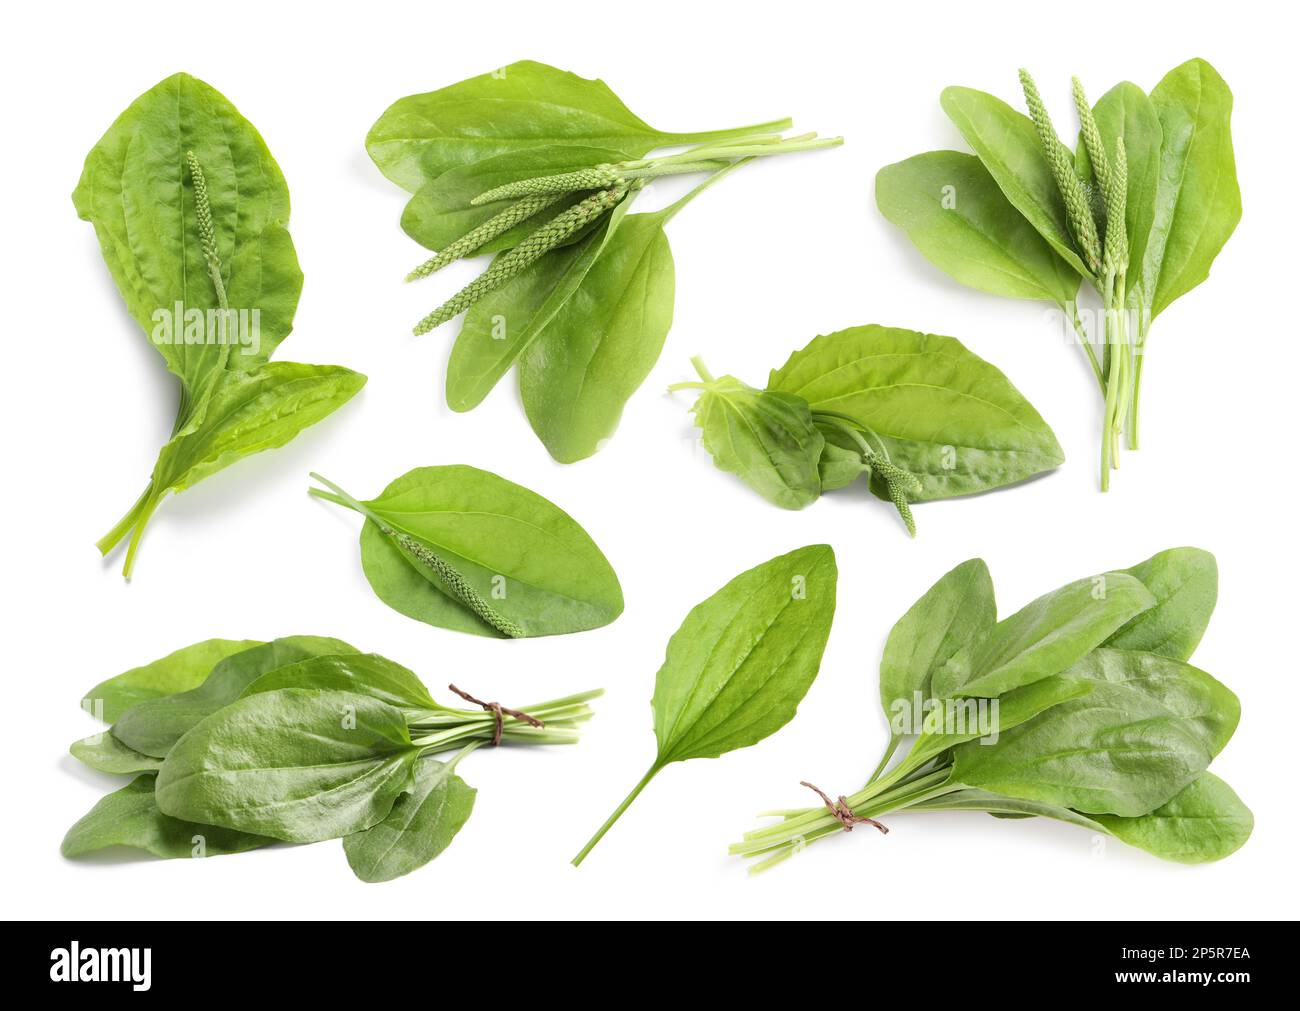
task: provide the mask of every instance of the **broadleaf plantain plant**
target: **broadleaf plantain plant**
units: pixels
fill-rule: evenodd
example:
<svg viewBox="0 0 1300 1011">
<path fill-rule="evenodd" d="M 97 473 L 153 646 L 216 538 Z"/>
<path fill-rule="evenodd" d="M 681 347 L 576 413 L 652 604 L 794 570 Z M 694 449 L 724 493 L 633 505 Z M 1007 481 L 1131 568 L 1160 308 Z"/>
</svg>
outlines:
<svg viewBox="0 0 1300 1011">
<path fill-rule="evenodd" d="M 391 482 L 378 497 L 362 503 L 318 474 L 311 475 L 328 489 L 311 488 L 313 496 L 350 508 L 365 518 L 360 540 L 363 570 L 377 596 L 396 611 L 429 624 L 484 636 L 511 639 L 576 632 L 606 625 L 621 615 L 624 602 L 618 578 L 598 546 L 575 520 L 542 496 L 487 471 L 464 465 L 416 468 Z"/>
<path fill-rule="evenodd" d="M 665 226 L 690 200 L 738 166 L 754 159 L 833 146 L 842 140 L 780 136 L 789 120 L 736 129 L 687 133 L 657 132 L 631 113 L 604 84 L 526 60 L 429 94 L 406 97 L 390 107 L 371 130 L 367 149 L 384 174 L 414 193 L 401 222 L 407 233 L 436 253 L 409 273 L 407 281 L 427 277 L 458 259 L 488 252 L 497 254 L 483 273 L 415 324 L 421 335 L 467 311 L 448 363 L 445 400 L 457 412 L 477 406 L 511 367 L 518 363 L 521 397 L 532 428 L 556 460 L 569 463 L 591 456 L 617 426 L 625 404 L 653 367 L 672 322 L 675 278 Z M 652 213 L 629 213 L 638 194 L 657 177 L 703 173 L 708 179 L 670 206 Z M 646 158 L 653 149 L 688 145 L 685 152 Z"/>
<path fill-rule="evenodd" d="M 133 319 L 143 328 L 180 384 L 180 400 L 171 438 L 160 452 L 148 485 L 134 506 L 97 545 L 105 556 L 127 539 L 124 575 L 130 577 L 145 528 L 163 498 L 182 491 L 241 458 L 282 445 L 341 406 L 365 384 L 365 377 L 346 368 L 267 361 L 291 328 L 303 280 L 287 226 L 290 202 L 283 176 L 256 129 L 216 90 L 187 74 L 175 74 L 140 96 L 114 123 L 88 155 L 73 200 L 79 216 L 93 224 L 106 263 Z"/>
<path fill-rule="evenodd" d="M 1207 626 L 1218 592 L 1214 557 L 1195 548 L 1174 548 L 1126 570 L 1109 572 L 1065 585 L 997 623 L 992 583 L 982 559 L 971 559 L 946 574 L 918 600 L 890 631 L 880 668 L 880 702 L 892 733 L 875 773 L 861 791 L 834 802 L 819 790 L 822 806 L 774 812 L 780 822 L 748 833 L 730 852 L 757 859 L 753 872 L 790 858 L 809 843 L 864 822 L 888 831 L 877 819 L 898 811 L 975 810 L 1000 816 L 1053 818 L 1109 835 L 1166 859 L 1189 863 L 1221 859 L 1246 843 L 1254 817 L 1227 784 L 1206 770 L 1236 730 L 1240 706 L 1233 692 L 1187 661 Z M 911 747 L 897 764 L 889 766 L 902 741 L 911 739 Z"/>
<path fill-rule="evenodd" d="M 336 639 L 297 635 L 227 653 L 234 643 L 211 639 L 97 685 L 83 701 L 83 708 L 100 715 L 119 712 L 108 729 L 71 746 L 74 757 L 105 773 L 136 776 L 127 786 L 105 797 L 67 832 L 61 851 L 70 858 L 117 846 L 140 849 L 162 858 L 191 858 L 240 852 L 279 842 L 312 842 L 341 837 L 347 861 L 360 880 L 388 881 L 428 863 L 449 845 L 471 814 L 475 793 L 455 772 L 464 757 L 485 744 L 576 744 L 579 726 L 592 715 L 587 703 L 602 693 L 589 691 L 518 710 L 480 701 L 451 685 L 449 689 L 480 708 L 458 709 L 438 704 L 411 670 L 381 656 L 362 653 Z M 150 695 L 136 705 L 120 709 L 147 684 Z M 453 752 L 445 763 L 430 756 Z"/>
<path fill-rule="evenodd" d="M 1079 79 L 1074 80 L 1073 97 L 1080 123 L 1079 139 L 1073 151 L 1060 140 L 1032 77 L 1022 69 L 1020 77 L 1029 117 L 985 92 L 950 86 L 940 102 L 976 155 L 947 151 L 929 152 L 881 169 L 876 180 L 877 203 L 884 216 L 903 229 L 926 257 L 961 283 L 995 294 L 1048 301 L 1059 306 L 1083 346 L 1103 399 L 1100 478 L 1102 491 L 1109 489 L 1110 471 L 1119 465 L 1121 435 L 1127 431 L 1129 448 L 1138 449 L 1141 381 L 1151 323 L 1167 306 L 1208 277 L 1210 266 L 1241 218 L 1241 205 L 1230 131 L 1232 94 L 1209 63 L 1195 58 L 1170 71 L 1148 95 L 1132 82 L 1120 83 L 1091 107 Z M 1102 302 L 1102 324 L 1090 336 L 1076 303 L 1081 278 L 1093 286 Z"/>
<path fill-rule="evenodd" d="M 834 615 L 838 574 L 833 549 L 825 544 L 806 546 L 769 560 L 740 574 L 691 610 L 668 644 L 665 659 L 657 674 L 653 698 L 654 728 L 658 746 L 656 758 L 639 782 L 571 862 L 578 867 L 652 779 L 670 764 L 697 758 L 712 758 L 758 743 L 789 722 L 818 673 Z"/>
<path fill-rule="evenodd" d="M 757 390 L 730 376 L 715 379 L 698 357 L 692 361 L 701 380 L 674 384 L 668 391 L 700 390 L 693 411 L 704 444 L 720 469 L 734 473 L 774 504 L 791 509 L 804 508 L 824 493 L 865 479 L 872 493 L 894 504 L 911 535 L 916 531 L 910 503 L 970 494 L 1014 483 L 1059 466 L 1064 456 L 1049 426 L 1001 372 L 969 351 L 953 338 L 870 324 L 819 336 L 771 373 L 766 389 Z"/>
</svg>

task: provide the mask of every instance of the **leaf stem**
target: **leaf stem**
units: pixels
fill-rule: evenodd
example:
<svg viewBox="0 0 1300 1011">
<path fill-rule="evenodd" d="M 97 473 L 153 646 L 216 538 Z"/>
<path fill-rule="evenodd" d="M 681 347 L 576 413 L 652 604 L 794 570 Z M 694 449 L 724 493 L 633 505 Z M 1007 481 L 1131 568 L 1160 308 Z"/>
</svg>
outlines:
<svg viewBox="0 0 1300 1011">
<path fill-rule="evenodd" d="M 571 861 L 574 867 L 579 866 L 590 852 L 616 822 L 646 786 L 660 770 L 661 766 L 656 762 L 646 773 L 622 802 L 575 857 Z"/>
<path fill-rule="evenodd" d="M 703 144 L 727 140 L 733 138 L 743 137 L 749 134 L 762 133 L 783 132 L 792 126 L 792 118 L 787 117 L 767 122 L 722 130 L 679 133 L 666 136 L 662 146 Z"/>
<path fill-rule="evenodd" d="M 1075 331 L 1085 351 L 1103 396 L 1105 395 L 1106 385 L 1105 378 L 1102 367 L 1088 334 L 1078 313 L 1077 303 L 1072 302 L 1061 305 L 1062 311 L 1068 315 Z"/>
<path fill-rule="evenodd" d="M 165 492 L 161 494 L 151 494 L 138 513 L 128 546 L 123 569 L 123 577 L 128 580 L 132 577 L 136 556 L 146 527 L 152 515 L 165 496 Z"/>
<path fill-rule="evenodd" d="M 95 543 L 102 556 L 108 555 L 117 545 L 135 526 L 141 513 L 147 506 L 153 494 L 154 486 L 151 480 L 143 492 L 132 506 L 115 525 L 111 530 Z"/>
<path fill-rule="evenodd" d="M 711 175 L 682 197 L 670 205 L 657 212 L 665 224 L 700 194 L 735 170 L 753 160 L 751 156 L 736 161 Z"/>
</svg>

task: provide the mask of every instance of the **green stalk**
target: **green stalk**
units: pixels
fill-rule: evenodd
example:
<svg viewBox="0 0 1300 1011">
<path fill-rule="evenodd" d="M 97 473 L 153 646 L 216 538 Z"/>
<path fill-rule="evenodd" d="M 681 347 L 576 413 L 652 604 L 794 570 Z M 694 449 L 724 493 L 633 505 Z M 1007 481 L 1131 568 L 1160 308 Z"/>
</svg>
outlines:
<svg viewBox="0 0 1300 1011">
<path fill-rule="evenodd" d="M 731 163 L 724 168 L 711 175 L 682 197 L 667 207 L 657 212 L 665 224 L 698 196 L 717 182 L 736 170 L 752 161 L 752 157 L 746 157 Z"/>
<path fill-rule="evenodd" d="M 1075 332 L 1087 356 L 1101 392 L 1104 397 L 1106 384 L 1102 366 L 1098 359 L 1088 334 L 1078 313 L 1077 303 L 1061 304 L 1060 308 L 1069 317 Z"/>
<path fill-rule="evenodd" d="M 1109 365 L 1109 372 L 1107 380 L 1102 433 L 1101 462 L 1101 491 L 1108 491 L 1112 466 L 1113 438 L 1119 387 L 1122 350 L 1118 343 L 1117 325 L 1118 317 L 1114 304 L 1115 276 L 1108 272 L 1103 279 L 1105 326 Z"/>
<path fill-rule="evenodd" d="M 141 514 L 147 511 L 151 511 L 150 502 L 153 496 L 154 488 L 152 480 L 133 505 L 111 530 L 97 541 L 96 546 L 102 556 L 108 555 L 135 526 L 138 522 Z"/>
<path fill-rule="evenodd" d="M 679 133 L 664 137 L 661 146 L 692 145 L 725 141 L 732 138 L 740 138 L 750 134 L 761 133 L 783 132 L 791 127 L 793 120 L 788 117 L 779 120 L 722 130 Z"/>
<path fill-rule="evenodd" d="M 571 861 L 574 867 L 579 867 L 590 852 L 616 822 L 642 791 L 660 770 L 661 766 L 656 763 L 647 772 L 628 795 L 603 824 L 587 843 Z"/>
<path fill-rule="evenodd" d="M 715 379 L 704 363 L 702 357 L 697 355 L 692 357 L 690 361 L 700 377 L 700 381 L 687 381 L 671 384 L 668 388 L 669 393 L 690 389 L 706 389 L 708 385 L 714 383 Z"/>
<path fill-rule="evenodd" d="M 1134 347 L 1134 361 L 1132 385 L 1130 418 L 1128 432 L 1128 443 L 1131 450 L 1139 449 L 1140 390 L 1145 352 L 1145 334 L 1140 329 Z"/>
</svg>

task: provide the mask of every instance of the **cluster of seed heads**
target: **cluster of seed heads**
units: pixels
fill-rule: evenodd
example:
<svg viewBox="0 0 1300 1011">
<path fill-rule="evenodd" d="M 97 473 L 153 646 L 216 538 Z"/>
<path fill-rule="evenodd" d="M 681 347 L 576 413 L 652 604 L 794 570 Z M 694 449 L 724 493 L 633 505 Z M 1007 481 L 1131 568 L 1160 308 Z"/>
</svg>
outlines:
<svg viewBox="0 0 1300 1011">
<path fill-rule="evenodd" d="M 532 217 L 561 198 L 564 193 L 551 193 L 526 196 L 448 245 L 409 273 L 406 278 L 407 282 L 426 277 L 447 265 L 474 252 L 488 242 L 520 223 Z"/>
<path fill-rule="evenodd" d="M 381 524 L 379 529 L 419 564 L 433 572 L 462 603 L 487 624 L 508 638 L 520 638 L 526 635 L 522 627 L 493 608 L 459 571 L 418 540 L 408 535 Z"/>
<path fill-rule="evenodd" d="M 428 332 L 467 309 L 486 295 L 500 287 L 548 252 L 560 245 L 618 204 L 628 192 L 627 186 L 615 186 L 593 194 L 566 209 L 528 235 L 522 242 L 497 258 L 482 274 L 418 323 L 413 330 L 417 336 Z"/>
<path fill-rule="evenodd" d="M 214 285 L 219 306 L 223 309 L 227 309 L 228 305 L 216 240 L 206 180 L 199 162 L 193 151 L 187 151 L 186 158 L 193 185 L 197 222 L 201 247 L 209 275 Z"/>
<path fill-rule="evenodd" d="M 1095 275 L 1102 271 L 1102 251 L 1088 195 L 1083 183 L 1077 174 L 1068 150 L 1056 134 L 1049 115 L 1033 80 L 1027 71 L 1021 69 L 1020 79 L 1028 108 L 1041 145 L 1066 208 L 1068 220 L 1082 252 L 1085 263 Z"/>
<path fill-rule="evenodd" d="M 1123 137 L 1117 137 L 1113 164 L 1105 148 L 1101 133 L 1081 82 L 1076 76 L 1072 82 L 1072 94 L 1080 122 L 1080 131 L 1095 185 L 1079 176 L 1065 146 L 1058 138 L 1033 80 L 1026 71 L 1020 70 L 1020 78 L 1033 123 L 1065 205 L 1070 224 L 1087 266 L 1095 277 L 1122 277 L 1126 271 L 1129 254 L 1126 221 L 1126 207 L 1128 166 Z M 1098 225 L 1102 228 L 1103 239 L 1098 239 Z"/>
</svg>

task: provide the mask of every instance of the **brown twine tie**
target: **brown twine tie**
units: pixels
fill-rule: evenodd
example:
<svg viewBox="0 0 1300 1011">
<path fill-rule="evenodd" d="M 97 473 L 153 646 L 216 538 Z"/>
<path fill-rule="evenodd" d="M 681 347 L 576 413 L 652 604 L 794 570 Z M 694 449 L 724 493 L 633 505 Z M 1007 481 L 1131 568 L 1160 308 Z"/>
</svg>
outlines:
<svg viewBox="0 0 1300 1011">
<path fill-rule="evenodd" d="M 544 722 L 524 712 L 504 707 L 499 702 L 485 702 L 457 688 L 454 684 L 450 684 L 448 689 L 468 702 L 477 705 L 494 715 L 494 733 L 490 745 L 495 746 L 500 744 L 502 738 L 504 726 L 504 716 L 509 716 L 525 722 L 536 728 L 544 728 Z"/>
<path fill-rule="evenodd" d="M 817 787 L 809 782 L 801 781 L 800 785 L 809 788 L 818 794 L 830 813 L 842 826 L 845 832 L 851 831 L 856 824 L 869 824 L 875 827 L 883 834 L 887 834 L 889 830 L 885 825 L 869 817 L 855 814 L 843 794 L 833 803 L 830 797 Z"/>
</svg>

